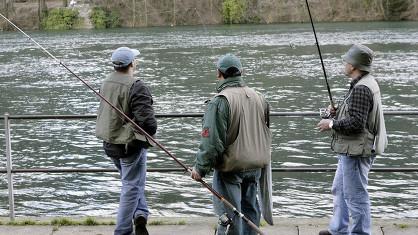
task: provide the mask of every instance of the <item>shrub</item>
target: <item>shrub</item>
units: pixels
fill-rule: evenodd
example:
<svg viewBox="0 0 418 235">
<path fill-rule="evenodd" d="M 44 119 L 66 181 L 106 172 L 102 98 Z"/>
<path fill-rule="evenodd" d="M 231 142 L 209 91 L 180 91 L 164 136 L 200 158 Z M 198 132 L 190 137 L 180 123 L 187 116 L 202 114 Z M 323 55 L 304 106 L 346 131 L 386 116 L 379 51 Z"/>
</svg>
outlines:
<svg viewBox="0 0 418 235">
<path fill-rule="evenodd" d="M 246 0 L 224 0 L 222 4 L 222 13 L 224 22 L 227 23 L 231 24 L 236 23 L 243 23 L 244 21 L 244 17 L 246 12 L 247 4 Z"/>
<path fill-rule="evenodd" d="M 78 11 L 74 9 L 61 8 L 57 8 L 47 12 L 47 13 L 43 19 L 41 24 L 43 29 L 52 30 L 64 30 L 71 29 L 77 24 L 78 20 L 78 15 L 79 15 Z"/>
<path fill-rule="evenodd" d="M 407 0 L 393 0 L 389 1 L 385 4 L 384 5 L 386 16 L 389 20 L 404 20 L 404 18 L 403 13 L 407 11 L 412 5 L 411 6 L 411 1 Z"/>
<path fill-rule="evenodd" d="M 51 221 L 51 225 L 63 226 L 67 226 L 74 225 L 77 223 L 67 218 L 55 218 Z"/>
<path fill-rule="evenodd" d="M 88 217 L 83 221 L 83 225 L 92 226 L 100 224 L 93 218 L 89 217 Z"/>
<path fill-rule="evenodd" d="M 120 22 L 120 16 L 118 12 L 113 11 L 100 7 L 94 7 L 91 12 L 90 17 L 90 19 L 92 23 L 96 29 L 113 28 L 120 27 L 121 23 Z"/>
</svg>

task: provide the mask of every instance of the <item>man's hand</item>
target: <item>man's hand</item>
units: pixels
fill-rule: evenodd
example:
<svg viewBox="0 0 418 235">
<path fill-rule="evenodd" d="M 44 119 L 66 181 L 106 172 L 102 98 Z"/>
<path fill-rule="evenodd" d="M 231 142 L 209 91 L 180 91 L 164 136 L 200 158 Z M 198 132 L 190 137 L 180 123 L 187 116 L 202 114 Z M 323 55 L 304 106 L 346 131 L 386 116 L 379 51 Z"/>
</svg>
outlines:
<svg viewBox="0 0 418 235">
<path fill-rule="evenodd" d="M 322 119 L 317 125 L 318 129 L 322 132 L 328 130 L 332 129 L 329 126 L 332 120 L 330 119 Z"/>
<path fill-rule="evenodd" d="M 336 115 L 336 108 L 335 108 L 330 105 L 328 107 L 329 112 L 331 117 L 335 117 Z"/>
<path fill-rule="evenodd" d="M 202 179 L 202 178 L 198 172 L 193 168 L 192 172 L 191 173 L 191 178 L 197 181 L 201 181 Z"/>
</svg>

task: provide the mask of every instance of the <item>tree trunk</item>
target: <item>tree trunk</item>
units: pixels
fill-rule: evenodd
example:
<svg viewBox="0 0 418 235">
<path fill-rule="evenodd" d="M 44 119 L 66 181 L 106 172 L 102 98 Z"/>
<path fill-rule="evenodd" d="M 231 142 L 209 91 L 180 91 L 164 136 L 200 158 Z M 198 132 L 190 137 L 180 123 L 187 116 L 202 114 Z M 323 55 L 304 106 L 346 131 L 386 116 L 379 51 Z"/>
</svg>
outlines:
<svg viewBox="0 0 418 235">
<path fill-rule="evenodd" d="M 6 12 L 7 16 L 6 14 L 7 17 L 11 15 L 8 13 L 12 13 L 13 9 L 13 2 L 15 1 L 11 0 L 7 0 L 4 2 L 6 2 L 5 4 L 6 8 Z"/>
<path fill-rule="evenodd" d="M 46 5 L 45 0 L 38 0 L 38 15 L 39 25 L 41 25 L 42 20 L 47 11 L 47 9 Z"/>
<path fill-rule="evenodd" d="M 173 26 L 176 25 L 176 2 L 177 1 L 173 0 L 173 15 L 172 24 Z"/>
<path fill-rule="evenodd" d="M 144 0 L 144 2 L 145 8 L 144 6 L 145 10 L 145 26 L 148 26 L 148 13 L 147 4 L 147 0 Z"/>
<path fill-rule="evenodd" d="M 68 0 L 63 0 L 63 7 L 67 7 L 68 5 Z"/>
<path fill-rule="evenodd" d="M 1 5 L 1 12 L 3 12 L 3 15 L 6 17 L 8 17 L 7 13 L 6 4 L 6 0 L 2 0 Z M 1 31 L 5 30 L 6 28 L 6 22 L 3 20 L 1 20 L 0 23 L 0 27 Z"/>
<path fill-rule="evenodd" d="M 132 28 L 136 27 L 135 26 L 136 14 L 135 9 L 136 11 L 135 7 L 136 9 L 136 0 L 132 0 Z"/>
</svg>

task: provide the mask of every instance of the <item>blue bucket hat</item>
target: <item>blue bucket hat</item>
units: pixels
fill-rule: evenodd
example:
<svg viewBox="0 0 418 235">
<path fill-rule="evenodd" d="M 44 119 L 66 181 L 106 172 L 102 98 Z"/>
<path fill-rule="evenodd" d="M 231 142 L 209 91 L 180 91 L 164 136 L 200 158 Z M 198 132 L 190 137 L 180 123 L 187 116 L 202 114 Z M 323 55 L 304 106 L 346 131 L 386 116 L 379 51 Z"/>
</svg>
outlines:
<svg viewBox="0 0 418 235">
<path fill-rule="evenodd" d="M 131 49 L 127 47 L 119 47 L 112 53 L 111 60 L 114 67 L 120 68 L 128 66 L 128 65 L 134 61 L 135 57 L 139 55 L 140 53 L 139 51 L 135 49 Z"/>
<path fill-rule="evenodd" d="M 217 63 L 217 68 L 220 72 L 225 73 L 228 69 L 233 67 L 239 70 L 240 71 L 242 71 L 242 65 L 240 61 L 235 55 L 231 54 L 226 54 L 219 59 Z"/>
</svg>

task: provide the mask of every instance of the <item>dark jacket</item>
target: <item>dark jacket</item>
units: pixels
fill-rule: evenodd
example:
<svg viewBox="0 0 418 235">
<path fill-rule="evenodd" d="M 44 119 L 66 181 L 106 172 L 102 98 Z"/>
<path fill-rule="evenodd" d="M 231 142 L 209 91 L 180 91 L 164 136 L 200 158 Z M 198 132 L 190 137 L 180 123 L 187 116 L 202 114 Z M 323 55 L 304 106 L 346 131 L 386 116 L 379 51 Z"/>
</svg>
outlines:
<svg viewBox="0 0 418 235">
<path fill-rule="evenodd" d="M 157 121 L 155 117 L 153 107 L 152 108 L 153 103 L 153 99 L 149 89 L 141 80 L 137 80 L 132 86 L 129 93 L 129 98 L 132 115 L 136 123 L 142 128 L 150 135 L 154 135 L 157 130 Z"/>
</svg>

